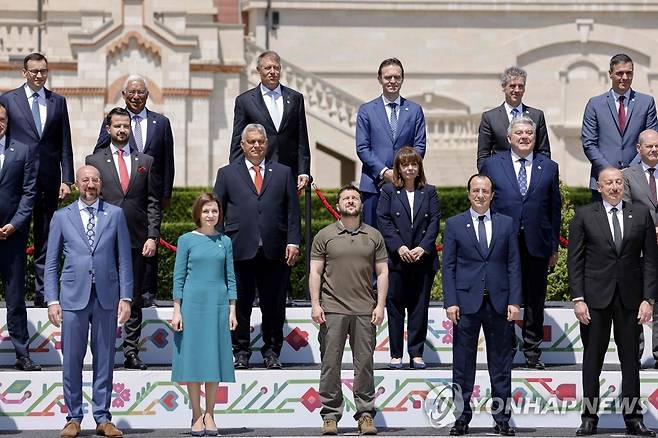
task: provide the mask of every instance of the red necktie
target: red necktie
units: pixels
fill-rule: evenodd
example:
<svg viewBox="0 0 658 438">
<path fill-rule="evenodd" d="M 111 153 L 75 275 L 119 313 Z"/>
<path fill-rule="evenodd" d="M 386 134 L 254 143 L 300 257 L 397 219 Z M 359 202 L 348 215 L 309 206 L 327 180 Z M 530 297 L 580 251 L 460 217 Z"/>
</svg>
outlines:
<svg viewBox="0 0 658 438">
<path fill-rule="evenodd" d="M 625 127 L 625 123 L 626 113 L 624 105 L 625 96 L 621 95 L 618 100 L 619 102 L 619 110 L 618 114 L 620 130 L 623 132 Z"/>
<path fill-rule="evenodd" d="M 262 187 L 262 183 L 263 181 L 260 166 L 252 166 L 253 170 L 254 168 L 255 174 L 254 183 L 258 194 L 260 194 Z"/>
<path fill-rule="evenodd" d="M 655 178 L 654 173 L 656 169 L 654 168 L 648 168 L 647 170 L 649 173 L 649 180 L 650 190 L 652 198 L 653 203 L 656 204 L 658 203 L 657 192 L 656 182 Z"/>
<path fill-rule="evenodd" d="M 122 190 L 123 190 L 124 194 L 127 192 L 129 183 L 129 176 L 126 164 L 123 158 L 123 152 L 122 148 L 117 150 L 118 159 L 119 177 Z"/>
</svg>

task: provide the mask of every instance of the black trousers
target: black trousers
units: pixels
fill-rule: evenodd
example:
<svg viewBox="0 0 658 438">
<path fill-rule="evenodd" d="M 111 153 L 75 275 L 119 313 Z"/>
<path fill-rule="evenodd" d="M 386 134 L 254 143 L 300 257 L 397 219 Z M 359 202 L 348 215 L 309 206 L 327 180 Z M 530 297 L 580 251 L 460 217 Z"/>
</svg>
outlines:
<svg viewBox="0 0 658 438">
<path fill-rule="evenodd" d="M 583 418 L 598 418 L 597 412 L 599 404 L 600 390 L 599 378 L 610 339 L 611 324 L 613 331 L 622 373 L 622 385 L 621 392 L 624 419 L 641 418 L 641 406 L 639 402 L 640 390 L 638 351 L 638 330 L 637 309 L 631 310 L 624 308 L 619 297 L 620 292 L 617 290 L 611 303 L 604 309 L 589 309 L 591 320 L 589 325 L 580 324 L 580 330 L 584 348 L 582 381 L 583 385 Z"/>
<path fill-rule="evenodd" d="M 159 259 L 158 252 L 157 249 L 155 255 L 152 257 L 145 258 L 144 269 L 144 274 L 143 285 L 141 293 L 143 301 L 151 301 L 155 299 L 158 288 L 158 267 Z"/>
<path fill-rule="evenodd" d="M 54 191 L 51 186 L 45 191 L 41 186 L 43 182 L 39 182 L 32 214 L 32 220 L 34 247 L 34 254 L 33 252 L 35 275 L 35 298 L 43 299 L 44 295 L 44 278 L 45 262 L 50 222 L 58 206 L 59 198 L 59 183 Z"/>
<path fill-rule="evenodd" d="M 8 331 L 15 349 L 16 357 L 21 358 L 29 356 L 28 344 L 29 340 L 27 325 L 27 316 L 25 302 L 25 281 L 26 261 L 25 248 L 27 241 L 27 236 L 17 231 L 4 241 L 0 241 L 0 277 L 4 286 L 7 311 L 7 321 Z"/>
<path fill-rule="evenodd" d="M 123 345 L 124 351 L 123 351 L 125 357 L 132 353 L 139 354 L 139 343 L 141 335 L 142 317 L 142 296 L 141 294 L 143 287 L 146 257 L 142 256 L 142 248 L 132 248 L 131 252 L 133 273 L 133 297 L 131 305 L 131 311 L 130 316 L 124 325 L 124 332 L 125 332 Z"/>
<path fill-rule="evenodd" d="M 424 344 L 426 339 L 428 320 L 428 311 L 431 289 L 435 273 L 428 264 L 405 264 L 403 270 L 389 270 L 389 288 L 386 305 L 387 310 L 390 352 L 391 357 L 403 358 L 405 310 L 407 313 L 407 349 L 410 359 L 423 356 Z"/>
<path fill-rule="evenodd" d="M 273 260 L 266 258 L 261 248 L 253 259 L 238 261 L 234 261 L 237 286 L 237 297 L 236 308 L 237 328 L 232 333 L 233 352 L 235 356 L 244 356 L 249 358 L 251 354 L 251 314 L 256 291 L 258 288 L 259 304 L 262 313 L 261 332 L 263 344 L 261 351 L 263 357 L 280 356 L 283 340 L 283 327 L 285 320 L 286 288 L 286 276 L 288 272 L 287 266 L 284 260 Z"/>
</svg>

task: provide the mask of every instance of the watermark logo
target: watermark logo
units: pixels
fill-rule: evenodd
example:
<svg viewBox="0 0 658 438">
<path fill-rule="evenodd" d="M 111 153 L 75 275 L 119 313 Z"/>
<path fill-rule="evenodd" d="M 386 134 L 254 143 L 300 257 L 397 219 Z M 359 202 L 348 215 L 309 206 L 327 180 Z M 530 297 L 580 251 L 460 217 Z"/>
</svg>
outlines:
<svg viewBox="0 0 658 438">
<path fill-rule="evenodd" d="M 460 417 L 464 409 L 464 401 L 462 394 L 461 387 L 456 384 L 447 384 L 434 387 L 427 394 L 423 407 L 432 427 L 441 428 L 453 423 L 456 419 Z"/>
</svg>

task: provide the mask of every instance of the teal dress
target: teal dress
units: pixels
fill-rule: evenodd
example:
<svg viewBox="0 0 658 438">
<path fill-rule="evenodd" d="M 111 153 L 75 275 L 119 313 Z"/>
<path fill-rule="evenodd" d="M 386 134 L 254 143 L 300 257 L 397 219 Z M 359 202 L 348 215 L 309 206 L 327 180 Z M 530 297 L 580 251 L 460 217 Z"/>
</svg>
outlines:
<svg viewBox="0 0 658 438">
<path fill-rule="evenodd" d="M 182 235 L 178 240 L 178 245 L 173 276 L 173 298 L 181 300 L 183 331 L 174 333 L 172 372 L 172 382 L 235 382 L 235 374 L 233 365 L 232 346 L 229 324 L 229 300 L 236 300 L 237 294 L 233 263 L 231 239 L 223 235 L 210 236 L 194 231 Z"/>
</svg>

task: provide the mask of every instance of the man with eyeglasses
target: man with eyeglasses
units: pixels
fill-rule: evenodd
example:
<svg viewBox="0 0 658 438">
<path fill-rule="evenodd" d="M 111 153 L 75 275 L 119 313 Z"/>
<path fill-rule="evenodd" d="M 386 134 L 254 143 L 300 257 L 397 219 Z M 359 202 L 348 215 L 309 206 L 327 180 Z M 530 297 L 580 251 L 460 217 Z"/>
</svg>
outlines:
<svg viewBox="0 0 658 438">
<path fill-rule="evenodd" d="M 26 81 L 23 85 L 0 96 L 0 101 L 7 109 L 10 122 L 8 129 L 13 139 L 27 145 L 36 152 L 37 176 L 37 192 L 34 204 L 33 219 L 35 279 L 35 307 L 45 307 L 43 276 L 50 220 L 58 206 L 58 202 L 69 196 L 70 186 L 74 180 L 73 157 L 69 119 L 66 98 L 45 88 L 49 70 L 46 57 L 39 53 L 31 53 L 24 58 L 22 73 Z"/>
<path fill-rule="evenodd" d="M 376 211 L 380 189 L 385 182 L 393 182 L 393 162 L 395 154 L 402 146 L 413 146 L 420 155 L 424 156 L 426 144 L 425 120 L 422 108 L 417 104 L 401 97 L 400 92 L 404 79 L 404 71 L 401 61 L 395 57 L 383 60 L 379 66 L 377 78 L 382 88 L 382 94 L 373 100 L 362 105 L 359 109 L 357 117 L 356 140 L 356 151 L 362 163 L 362 171 L 359 188 L 363 196 L 363 219 L 366 224 L 377 228 L 377 220 Z"/>
</svg>

